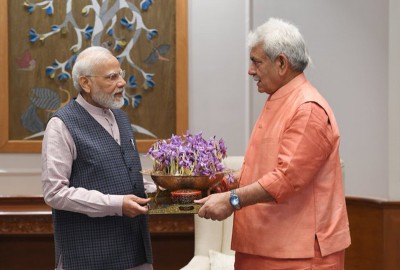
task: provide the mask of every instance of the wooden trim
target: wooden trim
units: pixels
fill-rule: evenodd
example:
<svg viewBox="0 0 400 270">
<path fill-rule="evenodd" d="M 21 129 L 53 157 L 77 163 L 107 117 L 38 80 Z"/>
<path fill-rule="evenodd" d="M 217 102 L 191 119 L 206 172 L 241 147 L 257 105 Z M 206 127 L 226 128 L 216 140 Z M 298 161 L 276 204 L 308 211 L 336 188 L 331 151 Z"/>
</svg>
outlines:
<svg viewBox="0 0 400 270">
<path fill-rule="evenodd" d="M 8 16 L 8 4 L 7 0 L 1 0 L 0 17 L 0 40 L 2 41 L 0 47 L 0 92 L 3 93 L 0 99 L 0 148 L 7 144 L 9 127 L 8 124 L 8 114 L 9 110 L 8 103 L 8 95 L 9 97 L 8 88 L 8 50 Z"/>
<path fill-rule="evenodd" d="M 177 32 L 176 40 L 177 50 L 179 47 L 179 53 L 177 53 L 177 61 L 176 80 L 177 84 L 176 99 L 177 108 L 176 109 L 176 114 L 177 124 L 176 131 L 177 129 L 177 135 L 180 135 L 186 133 L 188 126 L 188 14 L 188 2 L 185 0 L 177 0 L 176 11 L 177 14 L 176 19 L 176 34 Z"/>
<path fill-rule="evenodd" d="M 388 201 L 379 199 L 358 197 L 348 196 L 346 198 L 346 203 L 353 205 L 359 205 L 371 207 L 386 208 L 399 208 L 400 206 L 400 201 Z"/>
</svg>

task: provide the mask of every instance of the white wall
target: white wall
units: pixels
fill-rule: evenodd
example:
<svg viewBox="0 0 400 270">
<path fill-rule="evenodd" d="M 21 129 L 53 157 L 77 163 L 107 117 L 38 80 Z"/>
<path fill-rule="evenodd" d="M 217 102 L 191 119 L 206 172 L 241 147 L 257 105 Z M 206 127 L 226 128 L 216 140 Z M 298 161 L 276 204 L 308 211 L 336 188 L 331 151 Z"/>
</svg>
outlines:
<svg viewBox="0 0 400 270">
<path fill-rule="evenodd" d="M 400 23 L 400 1 L 396 0 L 390 0 L 389 3 L 389 61 L 389 93 L 388 97 L 389 101 L 389 136 L 388 140 L 389 150 L 389 199 L 395 199 L 399 200 L 400 196 L 400 127 L 400 49 L 400 33 L 399 29 Z"/>
<path fill-rule="evenodd" d="M 189 129 L 193 132 L 202 132 L 206 137 L 215 136 L 225 138 L 229 155 L 240 155 L 244 153 L 251 128 L 266 97 L 258 93 L 256 89 L 247 76 L 248 58 L 246 39 L 248 28 L 252 28 L 262 23 L 270 16 L 282 17 L 298 25 L 306 40 L 314 65 L 306 71 L 307 76 L 326 98 L 334 110 L 340 127 L 342 140 L 341 155 L 345 162 L 346 176 L 346 194 L 367 197 L 375 197 L 392 200 L 400 200 L 400 93 L 400 33 L 400 5 L 397 0 L 357 0 L 349 1 L 305 0 L 301 1 L 291 0 L 282 1 L 266 0 L 189 0 Z M 36 154 L 0 154 L 0 194 L 9 194 L 40 193 L 40 156 Z"/>
<path fill-rule="evenodd" d="M 246 119 L 246 92 L 248 87 L 247 82 L 245 61 L 248 57 L 247 48 L 244 41 L 247 34 L 246 15 L 246 1 L 238 0 L 198 1 L 189 1 L 189 114 L 189 129 L 193 132 L 203 132 L 205 139 L 212 136 L 223 137 L 228 149 L 228 155 L 243 155 L 248 135 L 244 127 L 247 125 L 248 117 Z"/>
</svg>

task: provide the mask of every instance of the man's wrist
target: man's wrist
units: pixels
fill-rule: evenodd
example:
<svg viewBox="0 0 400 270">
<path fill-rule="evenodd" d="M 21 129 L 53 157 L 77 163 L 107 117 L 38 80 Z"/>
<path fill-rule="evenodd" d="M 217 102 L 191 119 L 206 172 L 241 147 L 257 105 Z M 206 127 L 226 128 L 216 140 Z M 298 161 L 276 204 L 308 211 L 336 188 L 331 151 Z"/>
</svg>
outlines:
<svg viewBox="0 0 400 270">
<path fill-rule="evenodd" d="M 235 210 L 239 210 L 241 209 L 240 200 L 240 199 L 236 192 L 236 189 L 232 189 L 230 192 L 230 194 L 229 201 L 231 205 Z"/>
</svg>

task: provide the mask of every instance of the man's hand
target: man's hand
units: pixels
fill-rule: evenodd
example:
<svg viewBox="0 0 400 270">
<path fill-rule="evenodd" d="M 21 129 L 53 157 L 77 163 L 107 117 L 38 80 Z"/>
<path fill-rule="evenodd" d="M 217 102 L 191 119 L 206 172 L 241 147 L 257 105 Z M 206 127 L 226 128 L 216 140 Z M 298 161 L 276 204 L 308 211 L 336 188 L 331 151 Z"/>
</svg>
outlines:
<svg viewBox="0 0 400 270">
<path fill-rule="evenodd" d="M 134 195 L 125 195 L 123 199 L 122 212 L 124 216 L 133 217 L 134 217 L 141 214 L 145 214 L 148 212 L 148 208 L 147 204 L 150 202 L 151 198 L 141 198 Z"/>
<path fill-rule="evenodd" d="M 235 172 L 228 174 L 230 175 L 225 175 L 222 180 L 213 187 L 212 188 L 211 193 L 220 193 L 225 192 L 238 187 L 238 180 L 240 175 L 240 171 L 235 171 Z"/>
<path fill-rule="evenodd" d="M 207 219 L 218 220 L 220 221 L 225 219 L 232 214 L 234 210 L 229 201 L 230 195 L 228 191 L 223 193 L 219 193 L 213 194 L 207 197 L 194 201 L 195 203 L 204 204 L 199 210 L 198 215 L 199 216 Z"/>
<path fill-rule="evenodd" d="M 223 179 L 214 186 L 212 187 L 211 192 L 212 193 L 220 193 L 225 192 L 229 190 L 229 186 L 225 178 Z"/>
</svg>

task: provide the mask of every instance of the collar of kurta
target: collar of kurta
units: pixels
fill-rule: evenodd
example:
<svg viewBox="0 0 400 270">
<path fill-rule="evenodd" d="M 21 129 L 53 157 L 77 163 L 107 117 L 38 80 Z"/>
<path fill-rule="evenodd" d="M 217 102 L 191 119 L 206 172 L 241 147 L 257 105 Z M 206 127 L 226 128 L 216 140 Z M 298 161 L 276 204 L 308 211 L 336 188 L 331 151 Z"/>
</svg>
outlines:
<svg viewBox="0 0 400 270">
<path fill-rule="evenodd" d="M 307 80 L 304 73 L 301 73 L 294 78 L 288 83 L 277 90 L 276 92 L 269 96 L 269 100 L 274 100 L 279 99 L 285 96 L 295 90 L 299 88 L 299 86 L 300 86 L 306 82 L 307 82 Z"/>
</svg>

